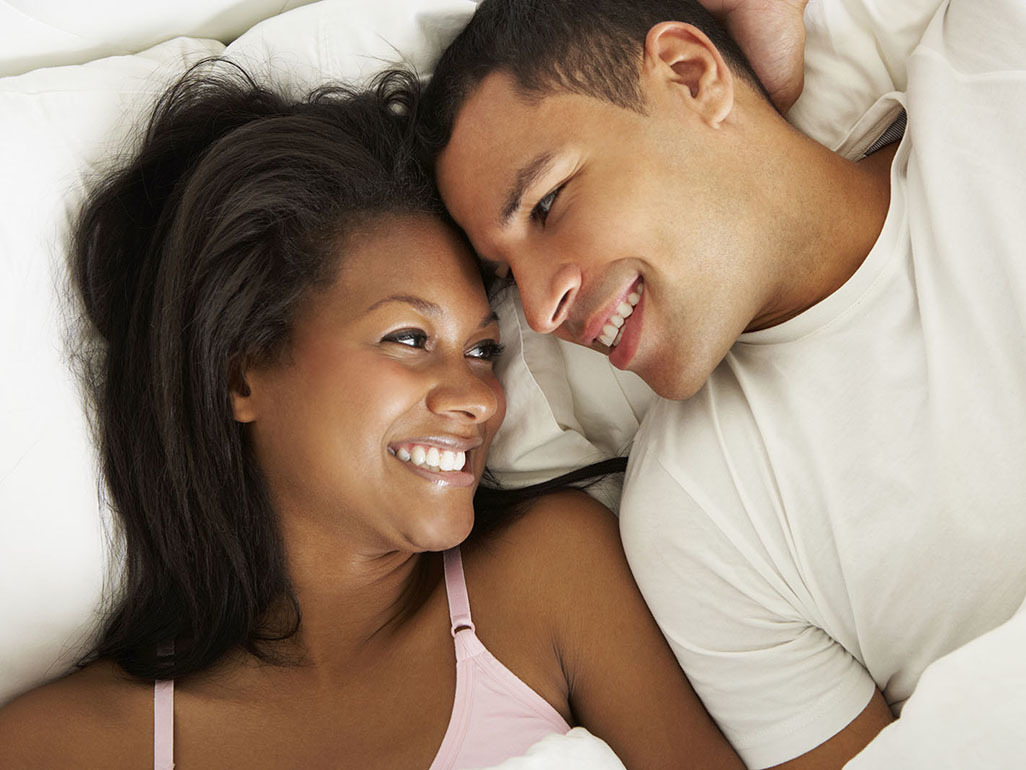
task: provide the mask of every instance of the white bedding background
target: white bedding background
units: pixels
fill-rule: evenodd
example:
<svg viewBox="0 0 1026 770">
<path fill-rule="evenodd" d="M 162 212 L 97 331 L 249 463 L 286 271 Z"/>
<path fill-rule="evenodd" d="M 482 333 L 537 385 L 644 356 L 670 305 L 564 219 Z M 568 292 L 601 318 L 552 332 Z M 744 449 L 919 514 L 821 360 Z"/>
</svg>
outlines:
<svg viewBox="0 0 1026 770">
<path fill-rule="evenodd" d="M 91 639 L 104 584 L 116 584 L 116 539 L 109 540 L 94 459 L 73 376 L 67 366 L 63 249 L 69 219 L 82 199 L 84 183 L 122 150 L 155 95 L 194 60 L 222 52 L 299 90 L 327 79 L 364 79 L 382 66 L 406 61 L 428 75 L 434 59 L 474 10 L 473 0 L 223 0 L 94 0 L 0 0 L 0 403 L 0 703 L 67 670 Z M 507 483 L 523 484 L 626 450 L 651 395 L 638 378 L 611 369 L 604 356 L 532 333 L 513 293 L 499 307 L 507 353 L 501 368 L 509 399 L 508 416 L 490 457 L 493 470 Z M 995 737 L 998 726 L 1026 723 L 1024 656 L 1026 613 L 931 667 L 900 722 L 886 731 L 851 767 L 985 767 L 996 743 L 1005 757 L 1026 755 L 1026 747 Z M 883 93 L 904 87 L 904 60 L 942 0 L 811 0 L 805 15 L 808 27 L 806 92 L 788 115 L 792 122 L 828 146 L 836 149 L 859 116 Z M 577 729 L 564 738 L 550 740 L 530 756 L 503 764 L 506 770 L 541 767 L 618 768 L 602 743 Z"/>
</svg>

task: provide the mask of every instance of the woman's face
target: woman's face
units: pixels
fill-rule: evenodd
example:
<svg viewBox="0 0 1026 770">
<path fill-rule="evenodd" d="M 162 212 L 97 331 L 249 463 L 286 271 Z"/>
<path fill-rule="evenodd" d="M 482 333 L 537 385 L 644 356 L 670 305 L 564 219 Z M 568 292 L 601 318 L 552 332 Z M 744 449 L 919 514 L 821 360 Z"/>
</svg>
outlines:
<svg viewBox="0 0 1026 770">
<path fill-rule="evenodd" d="M 251 436 L 277 510 L 292 523 L 304 522 L 338 531 L 356 545 L 382 551 L 440 550 L 461 543 L 473 525 L 472 497 L 485 466 L 487 449 L 505 413 L 505 399 L 491 363 L 498 351 L 499 330 L 471 254 L 449 227 L 427 216 L 385 217 L 348 239 L 339 274 L 329 289 L 316 290 L 297 315 L 289 349 L 276 363 L 246 368 L 247 395 L 233 393 L 236 419 L 251 423 Z"/>
</svg>

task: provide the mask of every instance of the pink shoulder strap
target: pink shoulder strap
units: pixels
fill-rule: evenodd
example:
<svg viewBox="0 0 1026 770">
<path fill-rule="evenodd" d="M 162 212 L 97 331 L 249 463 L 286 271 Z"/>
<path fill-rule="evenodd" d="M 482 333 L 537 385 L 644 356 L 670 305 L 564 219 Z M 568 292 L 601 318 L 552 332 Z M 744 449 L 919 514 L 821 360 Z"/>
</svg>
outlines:
<svg viewBox="0 0 1026 770">
<path fill-rule="evenodd" d="M 154 770 L 172 770 L 174 766 L 173 755 L 173 730 L 174 714 L 173 710 L 174 694 L 174 680 L 157 680 L 154 684 L 154 710 L 153 714 L 154 758 Z"/>
<path fill-rule="evenodd" d="M 475 627 L 472 621 L 469 602 L 460 550 L 458 546 L 443 552 L 446 587 L 451 623 L 451 632 L 454 638 L 461 628 L 468 628 L 473 632 Z"/>
</svg>

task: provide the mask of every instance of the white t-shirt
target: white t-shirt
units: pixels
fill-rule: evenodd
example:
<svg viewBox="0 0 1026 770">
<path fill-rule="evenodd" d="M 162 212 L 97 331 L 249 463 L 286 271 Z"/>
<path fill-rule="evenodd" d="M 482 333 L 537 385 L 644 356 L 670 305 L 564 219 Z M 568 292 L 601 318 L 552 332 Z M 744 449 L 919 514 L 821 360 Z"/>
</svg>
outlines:
<svg viewBox="0 0 1026 770">
<path fill-rule="evenodd" d="M 908 128 L 893 162 L 891 206 L 878 241 L 857 273 L 835 293 L 789 322 L 742 336 L 699 393 L 686 402 L 657 401 L 636 436 L 621 506 L 621 529 L 627 554 L 641 589 L 694 687 L 748 765 L 765 768 L 805 753 L 841 730 L 864 708 L 876 686 L 897 714 L 927 664 L 1007 620 L 1026 597 L 1026 9 L 1011 0 L 976 0 L 946 4 L 934 18 L 908 64 L 908 90 L 882 99 L 857 129 L 850 144 L 868 144 L 902 104 L 908 109 Z"/>
</svg>

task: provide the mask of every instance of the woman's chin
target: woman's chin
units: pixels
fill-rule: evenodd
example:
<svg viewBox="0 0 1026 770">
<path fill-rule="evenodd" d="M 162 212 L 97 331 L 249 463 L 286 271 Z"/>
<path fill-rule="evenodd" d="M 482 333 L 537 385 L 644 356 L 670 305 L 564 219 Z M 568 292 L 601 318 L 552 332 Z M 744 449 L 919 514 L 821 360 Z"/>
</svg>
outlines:
<svg viewBox="0 0 1026 770">
<path fill-rule="evenodd" d="M 436 516 L 431 520 L 421 520 L 415 531 L 410 533 L 410 540 L 416 546 L 415 551 L 423 551 L 440 552 L 459 545 L 466 540 L 472 529 L 474 522 L 474 518 L 472 509 L 468 512 L 452 512 L 448 515 L 440 511 L 436 512 Z"/>
</svg>

